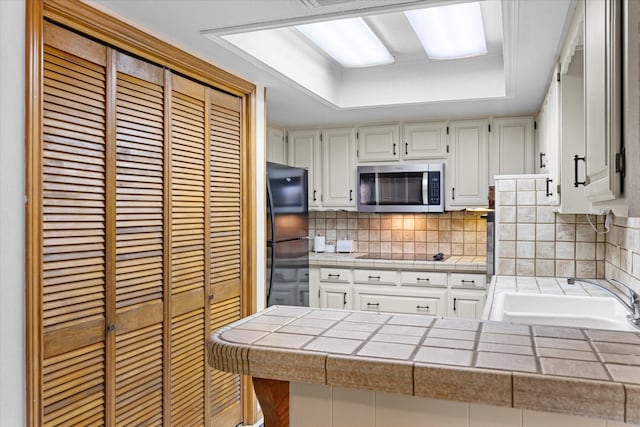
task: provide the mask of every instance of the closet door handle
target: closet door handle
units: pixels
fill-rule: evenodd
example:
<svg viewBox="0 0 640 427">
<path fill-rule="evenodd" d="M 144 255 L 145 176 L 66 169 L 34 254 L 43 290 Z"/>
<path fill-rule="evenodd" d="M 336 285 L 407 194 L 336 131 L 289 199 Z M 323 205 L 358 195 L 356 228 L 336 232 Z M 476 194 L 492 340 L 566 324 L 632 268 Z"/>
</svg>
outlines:
<svg viewBox="0 0 640 427">
<path fill-rule="evenodd" d="M 586 181 L 578 181 L 578 161 L 584 161 L 586 166 L 586 159 L 583 155 L 583 157 L 577 156 L 579 155 L 574 155 L 574 187 L 578 187 L 580 185 L 586 186 Z"/>
<path fill-rule="evenodd" d="M 393 155 L 395 156 L 397 154 L 396 149 L 396 143 L 393 143 Z"/>
<path fill-rule="evenodd" d="M 546 166 L 543 161 L 543 157 L 546 157 L 546 154 L 541 152 L 539 154 L 539 165 L 540 169 L 545 168 Z"/>
<path fill-rule="evenodd" d="M 546 180 L 546 195 L 547 197 L 552 196 L 553 193 L 551 191 L 550 193 L 549 184 L 554 181 L 553 180 L 548 178 Z"/>
</svg>

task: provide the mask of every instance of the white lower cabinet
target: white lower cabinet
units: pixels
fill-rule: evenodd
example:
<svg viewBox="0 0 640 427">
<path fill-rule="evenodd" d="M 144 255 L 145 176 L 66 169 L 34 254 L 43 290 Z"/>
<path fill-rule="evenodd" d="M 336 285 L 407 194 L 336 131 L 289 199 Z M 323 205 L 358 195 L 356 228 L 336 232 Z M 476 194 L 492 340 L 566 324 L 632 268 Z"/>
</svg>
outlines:
<svg viewBox="0 0 640 427">
<path fill-rule="evenodd" d="M 388 312 L 412 314 L 445 315 L 446 289 L 424 289 L 416 290 L 396 289 L 390 290 L 385 288 L 369 286 L 367 287 L 360 287 L 356 286 L 354 289 L 354 309 L 365 311 Z"/>
<path fill-rule="evenodd" d="M 319 286 L 319 303 L 321 308 L 342 309 L 352 309 L 350 294 L 350 287 L 343 285 L 327 284 L 321 282 Z"/>
<path fill-rule="evenodd" d="M 486 297 L 486 278 L 485 274 L 408 271 L 393 269 L 358 269 L 323 267 L 310 267 L 310 303 L 312 307 L 339 309 L 349 309 L 366 311 L 447 316 L 469 319 L 479 319 L 482 314 Z"/>
<path fill-rule="evenodd" d="M 464 319 L 472 319 L 477 320 L 481 318 L 486 297 L 486 292 L 475 290 L 469 290 L 451 289 L 449 292 L 447 316 Z"/>
</svg>

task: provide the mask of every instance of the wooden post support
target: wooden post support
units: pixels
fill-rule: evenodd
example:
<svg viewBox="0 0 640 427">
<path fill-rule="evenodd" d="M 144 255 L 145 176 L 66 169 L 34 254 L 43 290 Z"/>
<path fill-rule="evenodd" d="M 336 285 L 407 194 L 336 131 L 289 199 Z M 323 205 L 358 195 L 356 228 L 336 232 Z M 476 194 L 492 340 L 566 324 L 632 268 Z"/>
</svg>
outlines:
<svg viewBox="0 0 640 427">
<path fill-rule="evenodd" d="M 252 379 L 256 395 L 262 409 L 264 415 L 265 427 L 289 427 L 289 381 L 284 381 L 252 377 Z"/>
</svg>

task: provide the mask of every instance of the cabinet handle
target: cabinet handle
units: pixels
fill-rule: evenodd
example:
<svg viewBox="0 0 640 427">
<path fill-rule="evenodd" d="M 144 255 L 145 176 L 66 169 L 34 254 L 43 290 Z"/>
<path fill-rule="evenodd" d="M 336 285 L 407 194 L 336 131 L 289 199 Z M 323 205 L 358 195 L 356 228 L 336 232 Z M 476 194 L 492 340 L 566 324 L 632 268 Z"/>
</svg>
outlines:
<svg viewBox="0 0 640 427">
<path fill-rule="evenodd" d="M 423 306 L 417 305 L 416 308 L 418 310 L 424 310 L 429 311 L 430 309 L 428 305 L 427 306 Z"/>
<path fill-rule="evenodd" d="M 457 300 L 455 297 L 453 300 L 453 311 L 456 311 L 457 309 L 456 305 L 457 301 Z"/>
<path fill-rule="evenodd" d="M 461 280 L 461 283 L 468 283 L 475 284 L 475 280 Z"/>
<path fill-rule="evenodd" d="M 374 279 L 379 280 L 380 280 L 381 277 L 379 276 L 373 276 L 369 275 L 368 278 L 370 280 Z"/>
<path fill-rule="evenodd" d="M 553 193 L 551 191 L 550 193 L 549 184 L 554 181 L 553 180 L 548 178 L 546 180 L 546 193 L 545 193 L 547 197 L 552 196 Z"/>
<path fill-rule="evenodd" d="M 338 278 L 340 277 L 340 274 L 328 274 L 327 278 L 328 277 L 329 278 L 333 277 Z"/>
<path fill-rule="evenodd" d="M 417 282 L 424 281 L 428 282 L 431 280 L 428 278 L 423 278 L 417 277 L 416 280 Z"/>
<path fill-rule="evenodd" d="M 452 187 L 452 200 L 455 200 L 455 187 Z"/>
<path fill-rule="evenodd" d="M 343 307 L 346 306 L 347 302 L 346 298 L 347 294 L 346 291 L 344 294 L 343 292 Z"/>
<path fill-rule="evenodd" d="M 578 181 L 578 161 L 582 161 L 586 163 L 586 159 L 583 155 L 583 157 L 577 156 L 579 155 L 574 155 L 574 187 L 578 187 L 580 185 L 586 186 L 586 181 Z"/>
<path fill-rule="evenodd" d="M 317 191 L 315 190 L 313 190 L 313 200 L 314 202 L 317 201 L 316 195 Z"/>
<path fill-rule="evenodd" d="M 545 168 L 546 166 L 546 165 L 543 161 L 543 157 L 546 157 L 546 154 L 541 152 L 539 154 L 539 165 L 540 169 Z"/>
<path fill-rule="evenodd" d="M 408 144 L 409 143 L 405 142 L 405 155 L 408 155 Z"/>
<path fill-rule="evenodd" d="M 349 193 L 349 200 L 352 201 L 353 201 L 352 194 L 353 196 L 353 190 L 350 190 Z"/>
<path fill-rule="evenodd" d="M 393 155 L 395 156 L 397 154 L 396 151 L 396 143 L 393 143 Z"/>
<path fill-rule="evenodd" d="M 367 307 L 379 307 L 380 304 L 378 303 L 367 303 Z"/>
</svg>

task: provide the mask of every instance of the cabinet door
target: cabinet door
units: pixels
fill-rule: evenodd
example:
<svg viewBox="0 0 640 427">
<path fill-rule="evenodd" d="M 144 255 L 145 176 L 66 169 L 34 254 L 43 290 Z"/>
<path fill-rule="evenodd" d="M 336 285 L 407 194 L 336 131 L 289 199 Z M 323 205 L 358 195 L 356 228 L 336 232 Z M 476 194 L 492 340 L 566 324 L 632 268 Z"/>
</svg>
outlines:
<svg viewBox="0 0 640 427">
<path fill-rule="evenodd" d="M 399 125 L 381 125 L 379 126 L 364 126 L 359 128 L 357 136 L 358 161 L 364 162 L 371 161 L 391 161 L 399 159 Z"/>
<path fill-rule="evenodd" d="M 585 7 L 584 52 L 585 58 L 585 117 L 586 163 L 587 185 L 585 191 L 589 200 L 595 202 L 615 199 L 620 193 L 621 176 L 616 170 L 616 153 L 620 152 L 621 139 L 620 134 L 620 79 L 618 75 L 620 71 L 620 10 L 622 2 L 598 0 L 586 0 Z"/>
<path fill-rule="evenodd" d="M 320 301 L 320 308 L 343 309 L 351 309 L 351 299 L 349 294 L 350 288 L 346 286 L 331 285 L 320 283 L 319 287 Z"/>
<path fill-rule="evenodd" d="M 449 295 L 448 316 L 463 319 L 473 319 L 477 320 L 481 318 L 484 307 L 486 292 L 469 291 L 451 290 Z"/>
<path fill-rule="evenodd" d="M 553 78 L 542 105 L 540 113 L 540 132 L 541 144 L 543 148 L 545 169 L 544 170 L 548 175 L 546 186 L 546 192 L 547 202 L 553 205 L 557 205 L 560 201 L 558 191 L 560 180 L 559 129 L 559 122 L 558 118 L 559 114 L 559 85 L 556 78 Z"/>
<path fill-rule="evenodd" d="M 446 168 L 447 175 L 447 190 L 448 205 L 460 207 L 475 206 L 488 206 L 488 120 L 471 120 L 451 122 L 450 146 L 452 150 L 450 166 Z"/>
<path fill-rule="evenodd" d="M 510 118 L 497 118 L 493 120 L 491 136 L 490 159 L 490 185 L 494 185 L 494 176 L 506 174 L 528 174 L 533 173 L 533 117 L 512 117 Z"/>
<path fill-rule="evenodd" d="M 404 124 L 402 128 L 403 144 L 401 148 L 402 158 L 407 160 L 416 159 L 427 159 L 446 158 L 446 151 L 447 139 L 446 132 L 447 124 L 443 120 L 442 122 L 417 123 L 410 123 Z"/>
<path fill-rule="evenodd" d="M 320 146 L 319 142 L 320 138 L 320 134 L 318 130 L 296 130 L 288 132 L 288 157 L 289 165 L 304 168 L 308 170 L 308 203 L 309 207 L 319 207 L 321 204 L 321 189 Z"/>
<path fill-rule="evenodd" d="M 287 146 L 285 138 L 285 133 L 283 129 L 269 127 L 267 131 L 266 161 L 282 164 L 287 164 Z"/>
<path fill-rule="evenodd" d="M 354 145 L 355 135 L 353 128 L 344 128 L 340 129 L 330 129 L 322 131 L 323 187 L 323 207 L 355 207 L 355 191 L 354 187 L 355 177 Z"/>
</svg>

